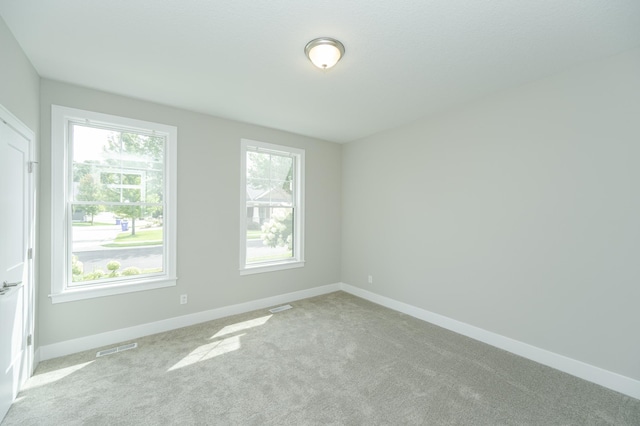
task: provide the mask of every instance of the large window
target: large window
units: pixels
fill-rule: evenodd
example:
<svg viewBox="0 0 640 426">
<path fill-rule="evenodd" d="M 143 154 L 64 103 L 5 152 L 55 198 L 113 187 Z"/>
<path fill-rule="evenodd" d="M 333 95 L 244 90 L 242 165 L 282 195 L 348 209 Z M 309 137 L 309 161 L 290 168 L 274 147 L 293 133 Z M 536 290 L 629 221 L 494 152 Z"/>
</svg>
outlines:
<svg viewBox="0 0 640 426">
<path fill-rule="evenodd" d="M 52 110 L 52 296 L 54 303 L 175 285 L 176 142 L 177 132 L 175 127 L 53 105 Z"/>
<path fill-rule="evenodd" d="M 249 140 L 241 140 L 241 191 L 242 203 L 241 207 L 240 264 L 241 274 L 255 273 L 304 266 L 304 226 L 303 222 L 304 214 L 304 150 Z"/>
</svg>

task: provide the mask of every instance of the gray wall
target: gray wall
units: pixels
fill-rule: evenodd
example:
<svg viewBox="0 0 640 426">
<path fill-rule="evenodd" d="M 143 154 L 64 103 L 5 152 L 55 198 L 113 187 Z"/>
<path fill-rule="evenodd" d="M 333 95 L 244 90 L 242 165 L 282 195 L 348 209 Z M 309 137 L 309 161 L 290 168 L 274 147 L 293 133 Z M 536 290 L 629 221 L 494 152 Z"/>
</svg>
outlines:
<svg viewBox="0 0 640 426">
<path fill-rule="evenodd" d="M 43 218 L 49 217 L 50 201 L 50 159 L 51 105 L 55 104 L 178 126 L 178 285 L 174 287 L 53 305 L 48 297 L 50 284 L 50 223 L 42 220 L 40 323 L 41 345 L 49 344 L 108 331 L 333 283 L 340 282 L 341 147 L 335 144 L 266 128 L 235 122 L 44 79 L 41 84 L 42 180 L 41 204 Z M 239 276 L 240 138 L 245 138 L 306 149 L 306 266 L 302 268 L 245 276 Z M 187 293 L 190 303 L 179 305 L 179 295 Z"/>
<path fill-rule="evenodd" d="M 0 16 L 0 103 L 32 130 L 37 134 L 39 126 L 39 76 L 4 22 Z"/>
<path fill-rule="evenodd" d="M 346 144 L 343 149 L 342 281 L 374 292 L 578 360 L 640 380 L 640 134 L 640 49 L 552 77 L 405 127 Z M 367 274 L 373 274 L 373 284 L 367 284 Z"/>
<path fill-rule="evenodd" d="M 21 49 L 17 42 L 1 17 L 0 19 L 0 103 L 35 133 L 34 161 L 38 161 L 39 151 L 39 93 L 40 79 L 36 71 Z M 35 327 L 34 342 L 37 347 L 39 340 L 39 331 L 37 326 Z M 35 267 L 35 282 L 39 282 L 39 270 Z M 36 241 L 35 260 L 39 257 L 38 245 Z M 37 300 L 35 314 L 37 324 L 38 319 Z M 38 224 L 36 224 L 36 240 L 39 235 Z"/>
</svg>

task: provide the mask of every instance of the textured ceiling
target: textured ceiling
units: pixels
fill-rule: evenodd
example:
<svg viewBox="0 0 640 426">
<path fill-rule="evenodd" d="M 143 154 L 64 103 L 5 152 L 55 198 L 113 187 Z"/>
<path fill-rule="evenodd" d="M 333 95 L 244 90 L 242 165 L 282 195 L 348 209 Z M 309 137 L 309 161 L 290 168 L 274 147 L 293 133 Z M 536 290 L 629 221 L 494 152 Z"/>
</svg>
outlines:
<svg viewBox="0 0 640 426">
<path fill-rule="evenodd" d="M 640 1 L 636 0 L 432 0 L 315 0 L 237 0 L 233 1 L 211 0 L 0 0 L 0 13 L 41 76 L 191 110 L 343 143 L 395 127 L 457 104 L 555 73 L 591 60 L 640 46 Z M 347 52 L 335 68 L 325 73 L 314 68 L 302 53 L 306 42 L 323 35 L 341 39 Z"/>
</svg>

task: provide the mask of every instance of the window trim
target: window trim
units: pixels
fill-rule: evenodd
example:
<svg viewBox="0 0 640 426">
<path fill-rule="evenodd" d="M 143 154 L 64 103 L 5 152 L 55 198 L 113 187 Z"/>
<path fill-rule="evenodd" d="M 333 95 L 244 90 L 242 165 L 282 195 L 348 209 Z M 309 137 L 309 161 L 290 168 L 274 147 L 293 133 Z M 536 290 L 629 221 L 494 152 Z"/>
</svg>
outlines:
<svg viewBox="0 0 640 426">
<path fill-rule="evenodd" d="M 51 110 L 51 271 L 51 292 L 49 296 L 54 304 L 59 303 L 133 292 L 175 286 L 177 281 L 176 268 L 177 214 L 177 127 L 163 124 L 61 106 L 52 105 Z M 165 134 L 167 139 L 164 155 L 164 175 L 165 185 L 163 197 L 164 204 L 163 217 L 163 230 L 165 241 L 164 273 L 143 278 L 110 281 L 102 284 L 93 284 L 89 286 L 69 286 L 68 257 L 71 230 L 68 226 L 68 216 L 67 199 L 70 189 L 69 180 L 69 147 L 68 134 L 70 121 L 114 127 L 123 130 L 155 132 Z"/>
<path fill-rule="evenodd" d="M 305 227 L 304 223 L 305 213 L 304 198 L 305 184 L 305 150 L 286 146 L 246 139 L 241 139 L 240 196 L 240 239 L 239 243 L 240 249 L 240 275 L 247 275 L 303 267 L 305 263 L 304 252 L 304 239 Z M 292 259 L 248 264 L 246 263 L 247 219 L 246 184 L 246 159 L 248 148 L 262 149 L 276 154 L 280 153 L 295 157 L 296 161 L 294 186 L 296 190 L 294 196 L 294 233 L 294 251 Z"/>
</svg>

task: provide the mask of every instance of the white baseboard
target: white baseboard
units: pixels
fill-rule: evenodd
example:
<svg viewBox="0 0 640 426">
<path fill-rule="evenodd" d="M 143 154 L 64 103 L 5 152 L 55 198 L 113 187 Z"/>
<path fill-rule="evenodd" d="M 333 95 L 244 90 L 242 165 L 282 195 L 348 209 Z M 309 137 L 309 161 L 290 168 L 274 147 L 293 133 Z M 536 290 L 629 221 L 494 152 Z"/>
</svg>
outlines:
<svg viewBox="0 0 640 426">
<path fill-rule="evenodd" d="M 561 355 L 476 327 L 384 296 L 341 282 L 340 289 L 353 295 L 380 305 L 403 313 L 471 338 L 488 344 L 542 364 L 635 398 L 640 400 L 640 381 Z"/>
<path fill-rule="evenodd" d="M 640 400 L 640 381 L 561 355 L 446 317 L 345 283 L 337 283 L 238 304 L 140 325 L 38 347 L 35 353 L 35 364 L 45 360 L 117 343 L 221 318 L 333 292 L 341 290 L 380 305 L 403 313 L 534 361 Z"/>
<path fill-rule="evenodd" d="M 220 318 L 274 306 L 280 304 L 333 292 L 340 290 L 340 283 L 322 286 L 233 305 L 140 325 L 79 338 L 42 346 L 38 348 L 36 358 L 42 361 L 83 351 L 130 340 L 154 334 L 184 327 Z"/>
</svg>

